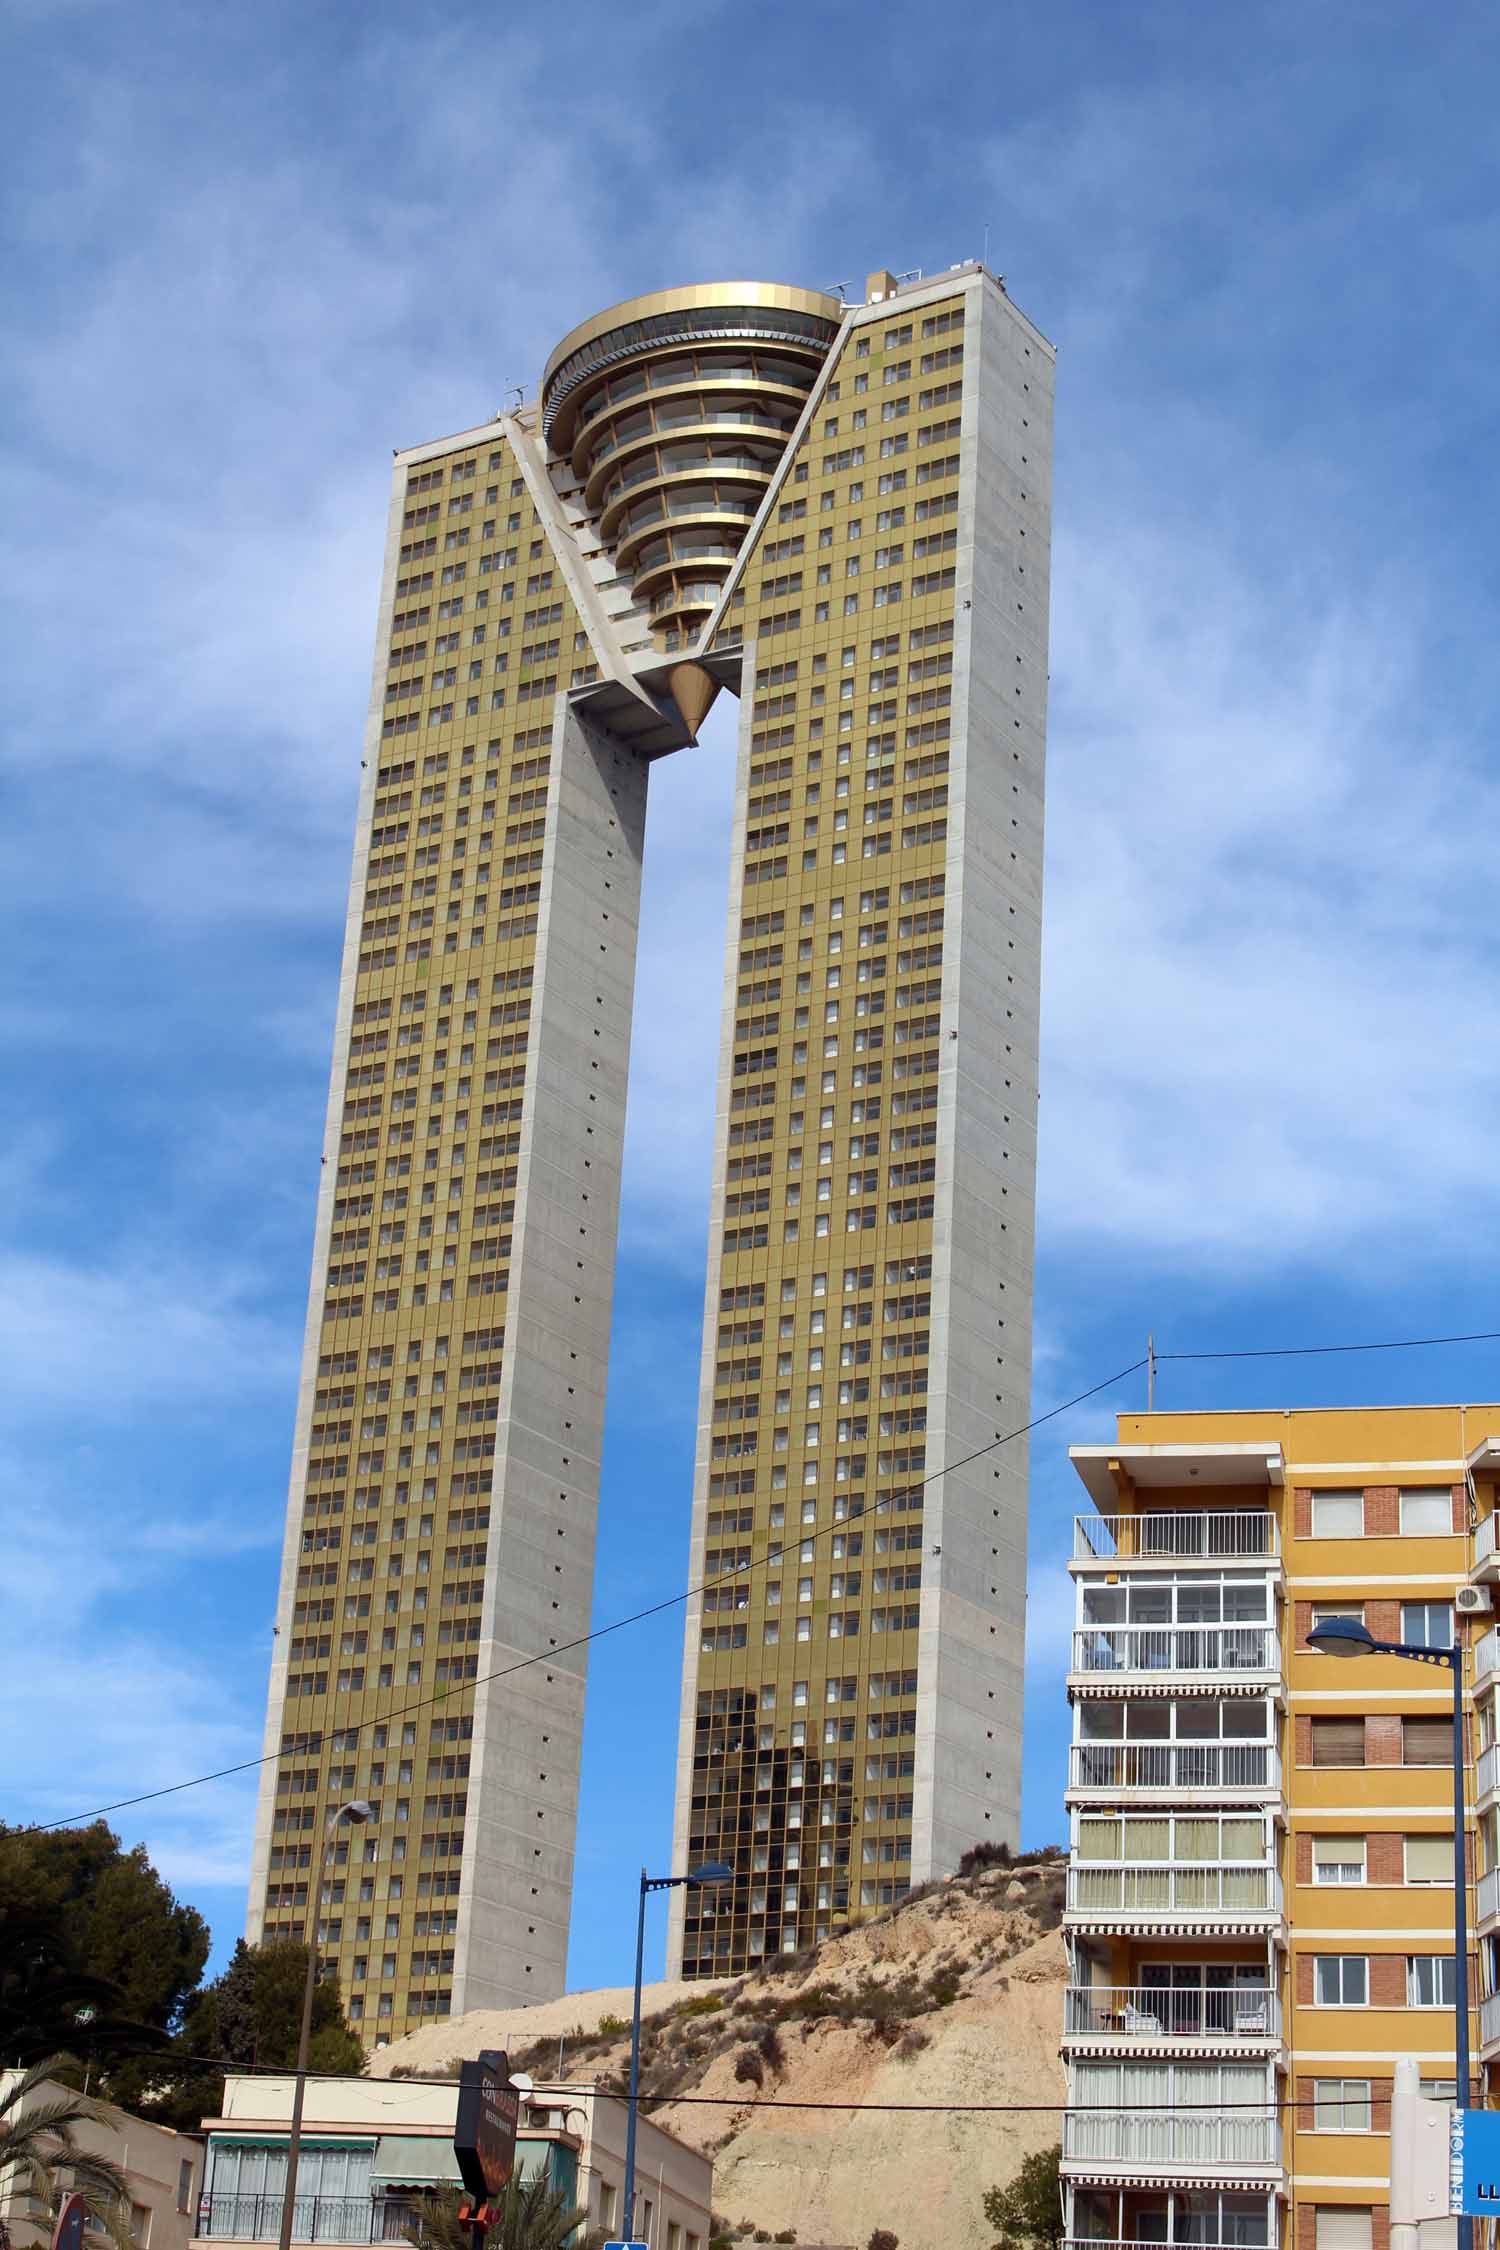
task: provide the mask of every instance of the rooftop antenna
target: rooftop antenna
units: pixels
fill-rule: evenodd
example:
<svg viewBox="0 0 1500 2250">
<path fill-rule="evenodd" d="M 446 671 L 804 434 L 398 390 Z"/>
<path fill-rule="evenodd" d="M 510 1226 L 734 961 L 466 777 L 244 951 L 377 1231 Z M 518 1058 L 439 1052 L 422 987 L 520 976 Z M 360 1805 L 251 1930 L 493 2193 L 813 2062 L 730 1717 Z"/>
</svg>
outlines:
<svg viewBox="0 0 1500 2250">
<path fill-rule="evenodd" d="M 1148 1414 L 1154 1411 L 1154 1393 L 1156 1369 L 1156 1356 L 1154 1348 L 1154 1334 L 1148 1331 L 1147 1371 L 1148 1377 Z"/>
<path fill-rule="evenodd" d="M 990 224 L 986 221 L 983 231 L 983 247 L 982 264 L 988 269 L 989 258 L 990 236 L 991 229 Z"/>
<path fill-rule="evenodd" d="M 918 280 L 922 278 L 923 269 L 919 266 L 896 275 L 895 279 L 898 285 L 907 281 Z"/>
<path fill-rule="evenodd" d="M 841 281 L 829 285 L 824 293 L 836 293 L 841 304 L 847 302 L 846 293 L 849 283 Z"/>
</svg>

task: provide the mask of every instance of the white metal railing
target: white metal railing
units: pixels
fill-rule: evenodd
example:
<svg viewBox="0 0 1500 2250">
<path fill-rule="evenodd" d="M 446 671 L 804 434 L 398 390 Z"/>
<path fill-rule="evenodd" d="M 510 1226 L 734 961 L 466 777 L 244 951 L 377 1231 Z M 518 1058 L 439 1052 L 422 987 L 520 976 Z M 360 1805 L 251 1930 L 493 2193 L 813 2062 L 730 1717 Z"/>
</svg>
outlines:
<svg viewBox="0 0 1500 2250">
<path fill-rule="evenodd" d="M 1176 1791 L 1231 1790 L 1256 1794 L 1280 1794 L 1281 1768 L 1278 1750 L 1269 1743 L 1084 1742 L 1071 1745 L 1070 1786 L 1075 1789 Z"/>
<path fill-rule="evenodd" d="M 1480 2034 L 1482 2045 L 1500 2039 L 1500 1993 L 1480 1998 Z"/>
<path fill-rule="evenodd" d="M 1280 1672 L 1280 1640 L 1273 1626 L 1232 1623 L 1228 1625 L 1086 1626 L 1074 1632 L 1072 1662 L 1073 1672 L 1165 1672 L 1206 1673 L 1257 1671 Z"/>
<path fill-rule="evenodd" d="M 1476 1918 L 1481 1921 L 1500 1913 L 1500 1866 L 1489 1870 L 1479 1876 L 1476 1887 Z"/>
<path fill-rule="evenodd" d="M 1100 2036 L 1151 2043 L 1164 2040 L 1255 2039 L 1281 2036 L 1280 1996 L 1268 1987 L 1253 1986 L 1165 1988 L 1140 1984 L 1128 1986 L 1098 1985 L 1068 1988 L 1065 1995 L 1065 2035 Z"/>
<path fill-rule="evenodd" d="M 1493 1626 L 1480 1638 L 1475 1647 L 1475 1665 L 1476 1677 L 1482 1677 L 1500 1667 L 1500 1635 Z"/>
<path fill-rule="evenodd" d="M 1063 2124 L 1063 2157 L 1069 2159 L 1153 2166 L 1163 2163 L 1211 2166 L 1274 2166 L 1280 2163 L 1280 2128 L 1274 2113 L 1267 2111 L 1208 2111 L 1200 2115 L 1173 2109 L 1134 2111 L 1072 2108 L 1065 2113 Z"/>
<path fill-rule="evenodd" d="M 1491 1558 L 1495 1554 L 1497 1533 L 1500 1529 L 1500 1516 L 1493 1513 L 1480 1519 L 1475 1529 L 1475 1567 Z"/>
<path fill-rule="evenodd" d="M 1068 1868 L 1067 1906 L 1082 1913 L 1142 1914 L 1163 1912 L 1236 1914 L 1280 1911 L 1281 1885 L 1277 1870 L 1260 1863 L 1161 1863 L 1118 1865 L 1074 1862 Z"/>
<path fill-rule="evenodd" d="M 1058 2250 L 1147 2250 L 1141 2238 L 1081 2237 L 1070 2235 L 1063 2238 Z M 1272 2238 L 1269 2221 L 1264 2230 L 1260 2243 L 1256 2245 L 1245 2243 L 1241 2250 L 1267 2250 Z M 1169 2250 L 1167 2245 L 1153 2246 L 1153 2250 Z"/>
<path fill-rule="evenodd" d="M 1095 1515 L 1075 1517 L 1075 1558 L 1096 1560 L 1175 1559 L 1273 1559 L 1279 1551 L 1276 1517 L 1263 1509 L 1206 1512 L 1179 1511 L 1126 1515 Z"/>
<path fill-rule="evenodd" d="M 1478 1798 L 1482 1798 L 1500 1787 L 1500 1744 L 1492 1744 L 1482 1750 L 1477 1761 L 1475 1791 Z"/>
</svg>

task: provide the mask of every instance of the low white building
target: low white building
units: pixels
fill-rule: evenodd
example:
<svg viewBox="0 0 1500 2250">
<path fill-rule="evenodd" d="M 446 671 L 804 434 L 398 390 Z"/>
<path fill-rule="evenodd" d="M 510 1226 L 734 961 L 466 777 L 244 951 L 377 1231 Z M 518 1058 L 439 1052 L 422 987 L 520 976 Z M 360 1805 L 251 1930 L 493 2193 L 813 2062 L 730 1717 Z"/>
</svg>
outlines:
<svg viewBox="0 0 1500 2250">
<path fill-rule="evenodd" d="M 425 2194 L 460 2185 L 452 2144 L 458 2090 L 455 2082 L 313 2077 L 306 2089 L 293 2240 L 346 2248 L 403 2240 Z M 209 2150 L 197 2234 L 217 2244 L 251 2246 L 277 2240 L 286 2175 L 286 2146 L 294 2086 L 293 2077 L 227 2076 L 221 2116 L 204 2121 Z M 582 2085 L 573 2091 L 536 2091 L 523 2096 L 517 2143 L 517 2174 L 528 2178 L 545 2168 L 553 2185 L 586 2210 L 590 2227 L 622 2228 L 626 2104 Z M 638 2238 L 655 2250 L 706 2250 L 710 2229 L 712 2161 L 643 2116 L 637 2138 Z"/>
<path fill-rule="evenodd" d="M 187 2250 L 194 2237 L 205 2147 L 199 2138 L 139 2119 L 114 2105 L 98 2102 L 98 2118 L 73 2128 L 72 2141 L 80 2151 L 110 2159 L 126 2177 L 130 2200 L 131 2227 L 138 2250 Z M 40 2250 L 51 2241 L 52 2217 L 15 2177 L 0 2185 L 0 2222 L 14 2250 Z M 59 2085 L 44 2080 L 33 2097 L 38 2105 L 67 2091 Z M 0 2071 L 0 2093 L 7 2092 L 21 2074 Z"/>
</svg>

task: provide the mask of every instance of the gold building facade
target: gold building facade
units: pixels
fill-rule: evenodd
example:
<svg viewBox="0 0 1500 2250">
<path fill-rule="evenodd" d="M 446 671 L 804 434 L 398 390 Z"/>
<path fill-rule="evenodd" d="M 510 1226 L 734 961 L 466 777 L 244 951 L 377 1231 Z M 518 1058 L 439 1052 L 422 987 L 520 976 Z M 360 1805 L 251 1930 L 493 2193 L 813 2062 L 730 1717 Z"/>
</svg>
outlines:
<svg viewBox="0 0 1500 2250">
<path fill-rule="evenodd" d="M 546 1998 L 563 1990 L 647 778 L 655 757 L 689 747 L 721 687 L 740 695 L 741 729 L 692 1577 L 677 1827 L 680 1850 L 734 1861 L 714 1928 L 674 1927 L 688 1974 L 735 1966 L 860 1913 L 986 1835 L 1013 1835 L 1018 1797 L 1026 1462 L 1015 1446 L 923 1484 L 1027 1417 L 1052 353 L 979 266 L 921 282 L 875 275 L 861 307 L 775 284 L 713 283 L 634 300 L 581 326 L 552 355 L 535 405 L 397 456 L 342 982 L 252 1886 L 251 1936 L 305 1928 L 327 1814 L 357 1795 L 376 1817 L 337 1834 L 317 1918 L 357 2024 L 374 2041 L 460 2008 Z"/>
</svg>

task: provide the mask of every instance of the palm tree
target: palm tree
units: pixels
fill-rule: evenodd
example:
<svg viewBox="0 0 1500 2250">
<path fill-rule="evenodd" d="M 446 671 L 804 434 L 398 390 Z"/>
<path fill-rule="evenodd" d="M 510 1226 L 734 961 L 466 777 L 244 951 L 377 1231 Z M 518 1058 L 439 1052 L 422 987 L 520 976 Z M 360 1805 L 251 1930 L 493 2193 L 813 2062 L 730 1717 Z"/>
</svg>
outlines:
<svg viewBox="0 0 1500 2250">
<path fill-rule="evenodd" d="M 55 2055 L 30 2065 L 0 2097 L 0 2192 L 21 2186 L 54 2213 L 66 2192 L 82 2192 L 92 2219 L 108 2233 L 121 2250 L 133 2250 L 127 2181 L 121 2170 L 109 2159 L 77 2147 L 74 2135 L 79 2124 L 105 2122 L 105 2112 L 87 2097 L 67 2087 L 45 2084 L 56 2073 L 69 2067 L 69 2058 Z"/>
<path fill-rule="evenodd" d="M 596 2250 L 606 2237 L 601 2229 L 586 2235 L 587 2211 L 572 2205 L 564 2192 L 551 2187 L 545 2168 L 526 2180 L 512 2179 L 500 2201 L 498 2219 L 485 2236 L 484 2250 Z M 471 2227 L 458 2217 L 461 2198 L 455 2190 L 430 2200 L 411 2228 L 408 2239 L 422 2250 L 471 2250 Z"/>
</svg>

